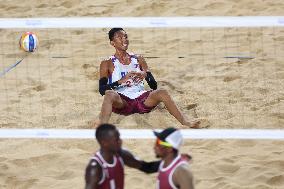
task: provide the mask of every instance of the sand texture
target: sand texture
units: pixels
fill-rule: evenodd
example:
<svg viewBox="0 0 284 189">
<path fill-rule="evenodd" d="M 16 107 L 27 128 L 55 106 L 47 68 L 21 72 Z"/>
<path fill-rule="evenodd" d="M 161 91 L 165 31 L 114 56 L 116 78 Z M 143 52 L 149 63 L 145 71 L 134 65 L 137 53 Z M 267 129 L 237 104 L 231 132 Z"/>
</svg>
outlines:
<svg viewBox="0 0 284 189">
<path fill-rule="evenodd" d="M 129 51 L 143 55 L 158 83 L 158 87 L 167 89 L 183 112 L 191 118 L 198 117 L 210 122 L 210 129 L 282 129 L 284 124 L 284 28 L 264 27 L 254 28 L 126 28 L 130 41 Z M 1 29 L 0 46 L 0 72 L 24 57 L 23 62 L 0 78 L 0 128 L 40 128 L 79 129 L 92 128 L 91 124 L 98 116 L 103 98 L 98 92 L 99 62 L 113 54 L 114 50 L 109 44 L 107 33 L 109 28 L 79 29 L 33 29 L 39 39 L 39 47 L 35 53 L 25 53 L 18 48 L 19 36 L 29 29 Z M 269 140 L 186 140 L 181 152 L 190 153 L 194 159 L 191 165 L 197 189 L 284 189 L 284 142 Z M 0 17 L 42 17 L 151 16 L 243 16 L 253 15 L 261 16 L 284 15 L 284 1 L 241 0 L 193 1 L 89 1 L 70 0 L 60 1 L 15 1 L 0 1 Z M 64 140 L 0 139 L 0 189 L 51 188 L 61 189 L 74 188 L 84 188 L 84 169 L 92 153 L 99 148 L 94 140 Z M 137 129 L 146 129 L 165 128 L 169 126 L 182 127 L 162 105 L 149 114 L 128 116 L 113 115 L 110 121 L 120 128 Z M 155 175 L 146 175 L 135 170 L 126 169 L 126 189 L 147 189 L 155 188 Z M 140 157 L 147 160 L 154 160 L 153 140 L 125 140 L 123 145 Z M 249 59 L 229 58 L 233 56 L 250 57 Z"/>
</svg>

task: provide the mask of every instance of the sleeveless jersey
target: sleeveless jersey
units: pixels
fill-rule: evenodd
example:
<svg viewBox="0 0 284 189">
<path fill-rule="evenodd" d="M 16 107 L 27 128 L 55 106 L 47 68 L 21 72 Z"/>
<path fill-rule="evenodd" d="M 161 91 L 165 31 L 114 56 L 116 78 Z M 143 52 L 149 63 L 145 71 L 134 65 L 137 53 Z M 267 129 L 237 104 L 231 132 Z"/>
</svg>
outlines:
<svg viewBox="0 0 284 189">
<path fill-rule="evenodd" d="M 110 57 L 114 66 L 114 69 L 108 79 L 108 84 L 110 84 L 119 80 L 123 77 L 129 72 L 133 71 L 140 72 L 142 71 L 139 65 L 137 56 L 130 54 L 129 53 L 131 61 L 129 65 L 124 65 L 121 63 L 119 61 L 114 55 Z M 128 97 L 131 99 L 135 99 L 147 91 L 144 90 L 144 85 L 143 81 L 136 83 L 132 80 L 134 79 L 130 79 L 123 83 L 118 87 L 115 90 L 115 91 Z"/>
<path fill-rule="evenodd" d="M 177 189 L 177 188 L 174 184 L 172 179 L 173 175 L 174 172 L 177 167 L 183 164 L 187 164 L 187 163 L 179 154 L 167 167 L 163 168 L 164 162 L 165 161 L 162 161 L 159 168 L 159 172 L 157 180 L 157 189 Z"/>
<path fill-rule="evenodd" d="M 99 189 L 123 189 L 124 187 L 124 163 L 121 157 L 117 155 L 113 157 L 113 163 L 111 164 L 107 163 L 99 152 L 98 152 L 91 158 L 93 159 L 101 166 L 102 170 L 102 178 L 99 182 Z"/>
</svg>

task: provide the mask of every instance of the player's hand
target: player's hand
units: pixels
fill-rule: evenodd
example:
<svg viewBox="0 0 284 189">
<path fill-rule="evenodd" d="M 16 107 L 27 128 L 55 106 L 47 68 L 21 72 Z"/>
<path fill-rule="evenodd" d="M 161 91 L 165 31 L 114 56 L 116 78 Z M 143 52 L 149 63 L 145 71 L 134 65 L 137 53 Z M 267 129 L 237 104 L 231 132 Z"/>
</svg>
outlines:
<svg viewBox="0 0 284 189">
<path fill-rule="evenodd" d="M 141 72 L 135 72 L 134 78 L 133 79 L 134 83 L 139 83 L 144 80 L 147 75 L 147 73 L 143 71 Z"/>
<path fill-rule="evenodd" d="M 130 72 L 129 72 L 122 78 L 117 82 L 120 84 L 126 83 L 129 79 L 133 79 L 135 77 L 135 73 L 137 72 L 132 71 Z"/>
</svg>

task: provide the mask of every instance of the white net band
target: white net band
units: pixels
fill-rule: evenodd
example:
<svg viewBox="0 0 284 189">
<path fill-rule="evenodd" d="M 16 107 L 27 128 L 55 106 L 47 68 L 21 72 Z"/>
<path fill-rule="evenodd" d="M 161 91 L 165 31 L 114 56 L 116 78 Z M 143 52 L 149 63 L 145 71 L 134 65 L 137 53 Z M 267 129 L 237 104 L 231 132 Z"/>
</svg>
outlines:
<svg viewBox="0 0 284 189">
<path fill-rule="evenodd" d="M 284 140 L 284 130 L 255 129 L 221 129 L 199 130 L 189 130 L 185 129 L 181 130 L 182 134 L 185 139 L 263 139 Z M 87 129 L 0 129 L 0 138 L 33 138 L 68 139 L 95 139 L 95 130 Z M 126 139 L 154 139 L 153 131 L 149 129 L 120 129 L 121 138 Z"/>
<path fill-rule="evenodd" d="M 145 28 L 174 27 L 172 28 L 180 27 L 184 28 L 185 27 L 284 27 L 284 16 L 247 16 L 235 17 L 231 16 L 221 17 L 213 17 L 208 17 L 91 17 L 69 18 L 4 18 L 0 19 L 0 28 L 99 28 L 116 27 L 139 28 Z"/>
</svg>

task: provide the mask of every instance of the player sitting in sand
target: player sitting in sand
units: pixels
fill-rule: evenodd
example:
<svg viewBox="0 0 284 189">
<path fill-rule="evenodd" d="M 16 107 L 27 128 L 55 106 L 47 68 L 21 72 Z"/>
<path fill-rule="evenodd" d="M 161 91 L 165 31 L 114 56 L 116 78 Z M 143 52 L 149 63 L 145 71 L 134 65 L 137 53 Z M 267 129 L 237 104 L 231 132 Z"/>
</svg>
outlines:
<svg viewBox="0 0 284 189">
<path fill-rule="evenodd" d="M 101 62 L 100 67 L 99 91 L 104 97 L 99 118 L 99 123 L 108 123 L 112 112 L 123 115 L 130 115 L 136 113 L 141 113 L 139 114 L 147 113 L 156 107 L 159 103 L 163 102 L 170 114 L 174 116 L 181 124 L 193 128 L 198 128 L 200 123 L 198 120 L 189 121 L 179 109 L 169 94 L 166 89 L 157 89 L 157 83 L 149 69 L 145 60 L 142 56 L 138 56 L 127 52 L 129 42 L 127 34 L 122 28 L 113 28 L 108 32 L 110 43 L 116 50 L 115 54 L 108 59 Z M 143 82 L 144 78 L 152 90 L 145 91 Z"/>
</svg>

